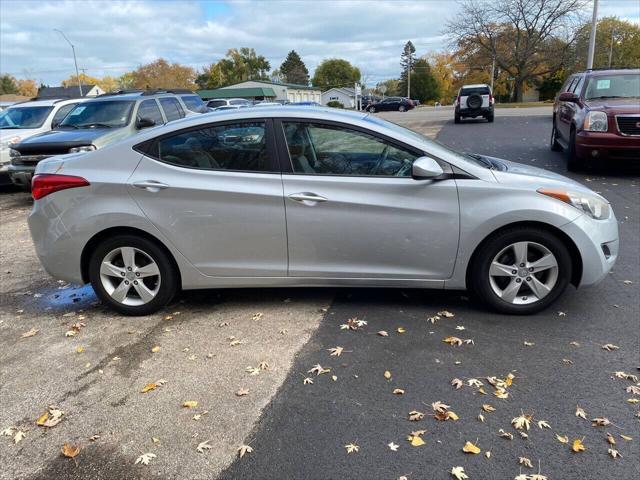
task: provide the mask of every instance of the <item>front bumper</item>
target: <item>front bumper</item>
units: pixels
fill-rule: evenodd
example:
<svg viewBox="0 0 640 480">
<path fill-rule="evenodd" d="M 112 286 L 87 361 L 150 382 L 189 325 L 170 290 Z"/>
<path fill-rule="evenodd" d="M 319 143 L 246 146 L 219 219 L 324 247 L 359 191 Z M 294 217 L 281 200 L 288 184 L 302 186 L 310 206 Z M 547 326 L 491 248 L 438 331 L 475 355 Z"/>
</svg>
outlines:
<svg viewBox="0 0 640 480">
<path fill-rule="evenodd" d="M 35 171 L 35 166 L 16 165 L 10 164 L 8 167 L 8 174 L 12 183 L 18 187 L 24 190 L 29 191 L 31 190 L 31 181 Z"/>
<path fill-rule="evenodd" d="M 595 132 L 581 131 L 576 136 L 576 155 L 580 158 L 586 159 L 590 158 L 608 160 L 631 160 L 640 161 L 640 136 L 626 136 L 610 132 Z"/>
<path fill-rule="evenodd" d="M 585 286 L 594 285 L 602 281 L 613 267 L 617 259 L 619 248 L 618 223 L 612 210 L 609 220 L 595 220 L 585 214 L 580 216 L 576 220 L 561 227 L 562 231 L 574 242 L 581 256 L 582 262 L 582 275 L 578 286 Z"/>
</svg>

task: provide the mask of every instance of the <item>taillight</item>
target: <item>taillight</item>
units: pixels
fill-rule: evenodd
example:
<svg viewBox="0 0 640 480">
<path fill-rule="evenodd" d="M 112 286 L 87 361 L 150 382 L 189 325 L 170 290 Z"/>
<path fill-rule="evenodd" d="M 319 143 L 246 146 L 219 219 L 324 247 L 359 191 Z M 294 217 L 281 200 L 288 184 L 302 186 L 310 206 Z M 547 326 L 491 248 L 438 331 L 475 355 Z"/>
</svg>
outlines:
<svg viewBox="0 0 640 480">
<path fill-rule="evenodd" d="M 53 174 L 36 174 L 32 180 L 32 196 L 34 200 L 38 200 L 52 193 L 62 190 L 79 187 L 87 186 L 91 185 L 86 179 L 76 176 Z"/>
<path fill-rule="evenodd" d="M 489 94 L 489 103 L 490 105 L 493 104 L 494 100 L 492 94 Z"/>
<path fill-rule="evenodd" d="M 456 99 L 456 105 L 459 105 L 460 103 L 460 95 L 458 95 Z"/>
</svg>

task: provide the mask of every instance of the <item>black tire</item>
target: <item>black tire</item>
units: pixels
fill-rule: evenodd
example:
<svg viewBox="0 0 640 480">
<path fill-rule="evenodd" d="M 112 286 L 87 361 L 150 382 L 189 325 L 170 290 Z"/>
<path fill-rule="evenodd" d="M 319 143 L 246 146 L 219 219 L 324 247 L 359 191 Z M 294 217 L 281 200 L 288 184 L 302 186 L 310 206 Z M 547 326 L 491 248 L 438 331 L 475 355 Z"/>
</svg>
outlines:
<svg viewBox="0 0 640 480">
<path fill-rule="evenodd" d="M 454 115 L 454 122 L 455 124 L 459 124 L 461 120 L 460 114 L 456 112 Z"/>
<path fill-rule="evenodd" d="M 468 108 L 472 110 L 480 109 L 482 105 L 483 101 L 482 97 L 478 94 L 473 94 L 469 96 L 468 96 L 466 101 L 467 105 Z"/>
<path fill-rule="evenodd" d="M 492 113 L 490 113 L 486 118 L 489 123 L 493 123 L 494 121 L 494 114 Z"/>
<path fill-rule="evenodd" d="M 404 105 L 400 105 L 398 108 L 399 113 L 400 112 L 404 112 L 406 111 L 406 107 Z"/>
<path fill-rule="evenodd" d="M 575 129 L 572 127 L 571 131 L 567 149 L 566 153 L 567 157 L 567 169 L 572 172 L 578 172 L 582 169 L 583 165 L 581 164 L 580 160 L 577 156 L 575 147 L 576 139 Z"/>
<path fill-rule="evenodd" d="M 572 275 L 572 265 L 571 256 L 567 247 L 557 236 L 546 230 L 533 227 L 515 227 L 498 233 L 490 237 L 483 242 L 474 256 L 474 260 L 468 273 L 469 286 L 475 296 L 491 309 L 504 314 L 527 315 L 536 313 L 543 310 L 553 303 L 564 291 L 570 282 Z M 514 243 L 523 241 L 535 242 L 547 248 L 555 256 L 558 266 L 558 274 L 555 285 L 545 297 L 533 303 L 525 304 L 516 304 L 505 301 L 494 292 L 489 281 L 489 269 L 493 260 L 501 250 Z"/>
<path fill-rule="evenodd" d="M 563 150 L 562 146 L 558 143 L 557 136 L 557 130 L 554 121 L 552 128 L 550 140 L 550 149 L 553 151 L 561 151 Z"/>
<path fill-rule="evenodd" d="M 89 261 L 89 278 L 95 292 L 102 302 L 121 314 L 135 316 L 152 314 L 165 306 L 173 299 L 179 288 L 178 275 L 173 262 L 161 247 L 154 242 L 142 237 L 130 234 L 123 234 L 105 240 L 96 247 Z M 105 289 L 100 278 L 100 267 L 104 258 L 112 251 L 120 247 L 132 247 L 145 253 L 157 264 L 160 274 L 160 284 L 156 296 L 146 304 L 132 306 L 121 303 L 112 298 Z"/>
<path fill-rule="evenodd" d="M 375 107 L 371 106 L 368 108 L 368 112 L 371 113 L 375 113 L 376 111 Z"/>
</svg>

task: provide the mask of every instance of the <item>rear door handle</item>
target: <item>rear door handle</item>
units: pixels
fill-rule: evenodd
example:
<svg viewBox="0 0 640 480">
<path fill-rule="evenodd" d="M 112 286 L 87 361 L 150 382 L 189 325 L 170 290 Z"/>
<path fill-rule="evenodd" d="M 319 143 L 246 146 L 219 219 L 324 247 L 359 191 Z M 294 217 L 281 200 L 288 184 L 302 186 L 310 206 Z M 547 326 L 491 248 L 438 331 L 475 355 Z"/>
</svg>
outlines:
<svg viewBox="0 0 640 480">
<path fill-rule="evenodd" d="M 303 203 L 308 204 L 319 202 L 324 202 L 328 201 L 328 199 L 314 193 L 308 192 L 302 192 L 289 195 L 288 198 L 295 201 Z"/>
<path fill-rule="evenodd" d="M 153 180 L 143 181 L 133 182 L 133 186 L 137 188 L 144 189 L 152 192 L 156 192 L 163 189 L 169 188 L 169 185 Z"/>
</svg>

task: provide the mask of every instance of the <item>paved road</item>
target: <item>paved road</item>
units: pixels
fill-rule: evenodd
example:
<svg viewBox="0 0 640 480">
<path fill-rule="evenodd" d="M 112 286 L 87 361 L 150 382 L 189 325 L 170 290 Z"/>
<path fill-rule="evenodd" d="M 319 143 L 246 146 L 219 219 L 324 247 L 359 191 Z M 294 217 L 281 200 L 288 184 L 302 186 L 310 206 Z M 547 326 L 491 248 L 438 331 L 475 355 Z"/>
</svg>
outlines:
<svg viewBox="0 0 640 480">
<path fill-rule="evenodd" d="M 382 112 L 374 114 L 398 123 L 409 124 L 416 122 L 440 122 L 452 120 L 454 116 L 454 109 L 451 105 L 441 107 L 422 107 L 406 112 Z M 507 107 L 496 107 L 495 112 L 495 117 L 532 116 L 543 116 L 550 117 L 552 113 L 552 105 L 547 106 L 515 108 Z"/>
<path fill-rule="evenodd" d="M 394 479 L 404 475 L 409 479 L 447 479 L 452 466 L 463 466 L 470 479 L 512 479 L 521 472 L 529 474 L 540 471 L 550 479 L 638 478 L 640 471 L 638 406 L 626 401 L 633 396 L 624 389 L 633 383 L 613 377 L 614 370 L 638 375 L 640 345 L 639 332 L 639 209 L 637 171 L 619 169 L 571 175 L 609 198 L 619 218 L 622 242 L 619 262 L 612 274 L 599 286 L 583 291 L 570 290 L 551 310 L 526 318 L 495 315 L 484 311 L 459 293 L 381 290 L 340 290 L 316 333 L 298 355 L 289 376 L 264 413 L 255 431 L 245 440 L 254 450 L 224 472 L 221 478 Z M 437 138 L 458 148 L 499 156 L 565 172 L 563 156 L 546 148 L 550 125 L 549 117 L 497 117 L 495 123 L 446 124 Z M 461 420 L 440 422 L 431 417 L 415 423 L 406 420 L 410 410 L 432 413 L 431 403 L 437 401 L 448 404 Z M 507 399 L 497 399 L 485 376 L 504 377 L 511 372 L 516 376 Z M 509 423 L 522 413 L 534 416 L 528 439 L 523 439 Z M 486 396 L 468 385 L 457 391 L 449 384 L 454 377 L 466 381 L 474 377 L 483 381 Z M 556 439 L 556 434 L 584 440 L 586 451 L 577 454 Z M 343 331 L 339 326 L 354 316 L 369 322 L 359 331 Z M 473 339 L 475 344 L 454 348 L 441 341 L 450 335 Z M 407 433 L 424 429 L 425 446 L 413 447 L 406 440 Z M 607 453 L 606 431 L 613 435 L 622 458 L 614 460 Z M 446 308 L 456 316 L 430 324 L 425 319 Z M 464 454 L 461 449 L 467 440 L 480 446 L 482 455 Z M 332 372 L 317 377 L 306 372 L 318 363 Z M 606 417 L 613 423 L 607 427 L 591 427 L 591 418 Z M 327 349 L 337 346 L 345 347 L 341 357 L 330 356 Z M 518 457 L 529 457 L 535 468 L 519 466 Z M 585 410 L 589 421 L 575 416 L 577 404 Z M 347 454 L 345 444 L 358 444 L 358 453 Z M 516 436 L 512 441 L 498 435 L 499 428 Z M 552 429 L 540 429 L 535 422 L 546 419 Z M 493 404 L 495 413 L 482 412 L 481 404 Z M 609 352 L 601 346 L 610 342 L 620 348 Z M 400 446 L 396 453 L 387 446 L 391 441 Z M 313 385 L 302 385 L 306 376 L 313 377 Z M 394 388 L 405 389 L 405 395 L 393 395 Z M 389 337 L 377 336 L 378 330 L 387 330 Z M 634 438 L 629 442 L 621 438 L 620 433 Z M 476 420 L 481 412 L 486 421 Z"/>
</svg>

